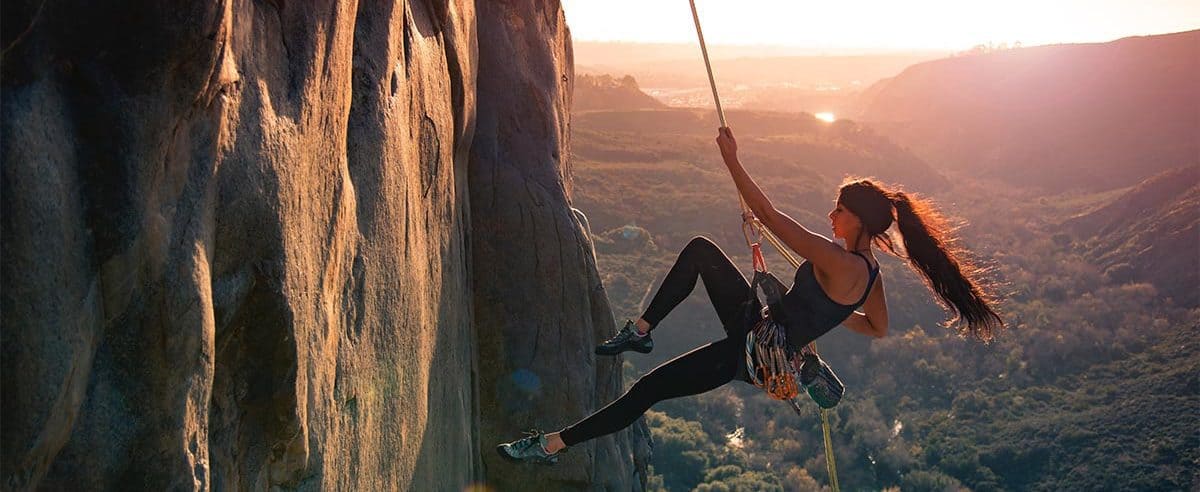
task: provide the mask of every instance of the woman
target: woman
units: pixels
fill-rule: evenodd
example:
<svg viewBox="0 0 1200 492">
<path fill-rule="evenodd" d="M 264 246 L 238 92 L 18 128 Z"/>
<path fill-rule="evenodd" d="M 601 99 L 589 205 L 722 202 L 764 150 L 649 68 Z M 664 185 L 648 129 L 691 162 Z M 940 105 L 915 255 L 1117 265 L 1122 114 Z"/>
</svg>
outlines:
<svg viewBox="0 0 1200 492">
<path fill-rule="evenodd" d="M 956 316 L 948 322 L 965 321 L 965 331 L 986 342 L 1004 326 L 989 297 L 978 287 L 971 269 L 957 259 L 939 217 L 928 204 L 902 192 L 888 190 L 868 180 L 851 181 L 841 186 L 835 207 L 828 215 L 835 238 L 843 240 L 842 245 L 812 232 L 775 208 L 738 161 L 736 140 L 729 128 L 720 128 L 717 143 L 738 190 L 755 216 L 783 243 L 807 260 L 797 270 L 792 288 L 784 296 L 783 305 L 788 311 L 787 342 L 793 353 L 839 324 L 870 337 L 884 337 L 889 327 L 884 287 L 871 245 L 898 256 L 886 231 L 895 220 L 903 239 L 908 262 L 923 275 L 929 287 Z M 647 353 L 654 348 L 650 331 L 693 290 L 697 277 L 701 278 L 728 337 L 702 346 L 659 366 L 638 380 L 623 396 L 592 415 L 560 431 L 547 434 L 539 433 L 496 447 L 501 455 L 509 460 L 548 464 L 558 463 L 558 450 L 625 428 L 658 401 L 707 392 L 736 379 L 749 382 L 745 364 L 746 309 L 756 309 L 758 301 L 751 296 L 749 284 L 729 258 L 711 241 L 697 237 L 685 247 L 644 313 L 636 322 L 629 320 L 617 335 L 596 348 L 596 354 L 613 355 L 629 350 Z"/>
</svg>

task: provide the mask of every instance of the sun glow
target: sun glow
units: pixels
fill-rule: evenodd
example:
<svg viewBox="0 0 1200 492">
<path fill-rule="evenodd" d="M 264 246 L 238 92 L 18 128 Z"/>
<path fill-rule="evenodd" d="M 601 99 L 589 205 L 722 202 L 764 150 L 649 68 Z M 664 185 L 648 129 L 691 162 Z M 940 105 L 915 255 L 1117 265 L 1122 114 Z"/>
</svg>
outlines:
<svg viewBox="0 0 1200 492">
<path fill-rule="evenodd" d="M 954 0 L 914 0 L 906 2 L 869 1 L 851 2 L 799 2 L 792 0 L 755 0 L 747 2 L 716 0 L 695 0 L 710 50 L 719 45 L 761 45 L 801 47 L 820 53 L 926 49 L 961 51 L 980 44 L 1021 42 L 1024 46 L 1078 42 L 1104 42 L 1131 35 L 1175 32 L 1195 29 L 1200 13 L 1200 3 L 1195 0 L 1156 0 L 1149 2 L 1130 0 L 1013 0 L 1005 2 L 965 2 Z M 651 43 L 696 43 L 696 34 L 687 1 L 605 0 L 563 0 L 564 10 L 574 41 L 617 41 Z"/>
<path fill-rule="evenodd" d="M 824 122 L 829 123 L 836 121 L 836 117 L 834 113 L 830 112 L 821 112 L 813 114 L 815 118 Z"/>
</svg>

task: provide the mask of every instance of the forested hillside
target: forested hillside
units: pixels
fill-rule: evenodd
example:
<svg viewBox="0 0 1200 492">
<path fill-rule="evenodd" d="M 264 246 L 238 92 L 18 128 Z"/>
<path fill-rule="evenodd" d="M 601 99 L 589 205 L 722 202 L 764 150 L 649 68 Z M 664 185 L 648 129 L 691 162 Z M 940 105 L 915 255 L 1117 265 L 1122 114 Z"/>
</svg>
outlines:
<svg viewBox="0 0 1200 492">
<path fill-rule="evenodd" d="M 1200 256 L 1179 246 L 1194 245 L 1200 234 L 1200 163 L 1161 173 L 1140 183 L 1109 202 L 1064 222 L 1064 232 L 1084 241 L 1077 245 L 1077 249 L 1105 269 L 1105 275 L 1124 281 L 1144 281 L 1153 283 L 1177 303 L 1193 307 L 1200 305 Z"/>
</svg>

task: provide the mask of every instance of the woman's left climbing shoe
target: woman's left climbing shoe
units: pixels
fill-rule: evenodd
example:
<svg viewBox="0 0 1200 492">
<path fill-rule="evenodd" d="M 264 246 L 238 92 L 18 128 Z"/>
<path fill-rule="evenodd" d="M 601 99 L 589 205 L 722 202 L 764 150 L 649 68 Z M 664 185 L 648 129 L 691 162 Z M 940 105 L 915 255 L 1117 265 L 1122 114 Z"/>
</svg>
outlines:
<svg viewBox="0 0 1200 492">
<path fill-rule="evenodd" d="M 498 445 L 496 449 L 501 456 L 509 461 L 551 465 L 558 464 L 560 453 L 550 453 L 546 452 L 547 439 L 544 433 L 538 431 L 526 432 L 527 436 L 512 442 Z"/>
<path fill-rule="evenodd" d="M 631 320 L 626 320 L 624 327 L 613 337 L 594 348 L 597 355 L 616 355 L 626 351 L 631 350 L 645 354 L 650 353 L 653 349 L 653 340 L 649 332 L 644 335 L 638 335 L 636 324 Z"/>
</svg>

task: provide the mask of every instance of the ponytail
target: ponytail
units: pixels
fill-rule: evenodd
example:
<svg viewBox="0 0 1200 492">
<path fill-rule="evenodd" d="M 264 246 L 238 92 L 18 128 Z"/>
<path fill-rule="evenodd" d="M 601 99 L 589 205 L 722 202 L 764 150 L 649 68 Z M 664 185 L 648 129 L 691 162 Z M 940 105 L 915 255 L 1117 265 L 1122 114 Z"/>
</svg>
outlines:
<svg viewBox="0 0 1200 492">
<path fill-rule="evenodd" d="M 896 223 L 901 234 L 908 262 L 924 276 L 927 286 L 936 293 L 941 302 L 952 310 L 956 316 L 945 323 L 949 326 L 961 320 L 966 322 L 966 328 L 957 328 L 961 335 L 971 334 L 984 342 L 989 341 L 1005 327 L 1004 322 L 991 306 L 993 302 L 981 289 L 974 278 L 982 272 L 960 259 L 959 251 L 954 247 L 944 220 L 928 202 L 898 191 L 887 193 L 896 211 Z M 885 250 L 892 251 L 891 238 L 884 233 L 880 237 L 889 247 Z"/>
</svg>

